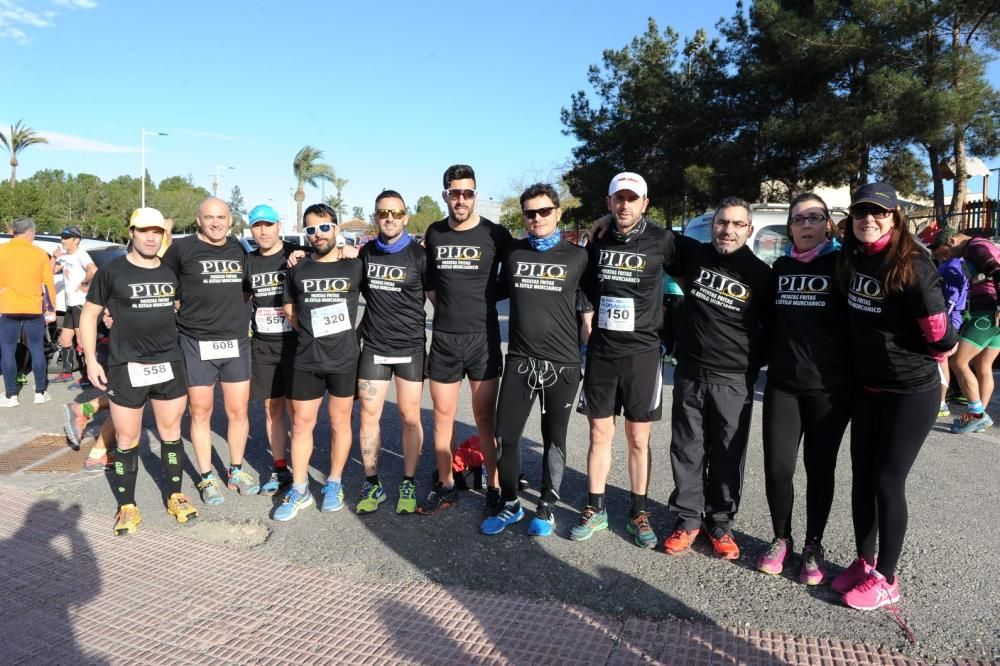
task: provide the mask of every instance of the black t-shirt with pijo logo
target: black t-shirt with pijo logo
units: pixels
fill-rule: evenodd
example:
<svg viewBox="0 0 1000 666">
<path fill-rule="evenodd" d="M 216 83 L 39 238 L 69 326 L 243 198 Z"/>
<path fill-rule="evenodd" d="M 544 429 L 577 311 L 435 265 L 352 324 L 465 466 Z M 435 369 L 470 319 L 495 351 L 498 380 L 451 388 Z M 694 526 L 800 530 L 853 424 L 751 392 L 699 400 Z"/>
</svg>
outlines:
<svg viewBox="0 0 1000 666">
<path fill-rule="evenodd" d="M 278 342 L 285 338 L 294 338 L 295 332 L 285 318 L 283 307 L 284 299 L 284 286 L 288 270 L 287 258 L 292 252 L 301 248 L 283 241 L 282 250 L 271 255 L 262 255 L 259 249 L 246 255 L 246 266 L 243 290 L 251 295 L 252 312 L 251 323 L 254 337 L 263 340 Z"/>
<path fill-rule="evenodd" d="M 294 305 L 299 328 L 294 368 L 319 374 L 342 373 L 356 370 L 359 349 L 355 326 L 363 268 L 362 261 L 355 259 L 344 259 L 332 262 L 320 262 L 310 257 L 302 260 L 289 271 L 285 284 L 284 303 Z"/>
<path fill-rule="evenodd" d="M 109 366 L 120 365 L 131 362 L 155 363 L 180 360 L 182 357 L 178 342 L 174 303 L 179 281 L 174 272 L 162 264 L 155 268 L 145 268 L 134 265 L 125 257 L 119 257 L 98 270 L 87 293 L 87 301 L 108 309 L 114 321 L 110 334 Z"/>
<path fill-rule="evenodd" d="M 594 318 L 588 353 L 600 358 L 620 358 L 659 349 L 662 320 L 662 295 L 664 270 L 675 261 L 675 236 L 673 232 L 657 226 L 644 219 L 637 223 L 645 226 L 626 242 L 610 231 L 588 245 L 589 261 L 583 284 L 583 292 L 594 307 Z"/>
<path fill-rule="evenodd" d="M 774 285 L 770 267 L 756 256 L 745 246 L 729 254 L 721 254 L 709 243 L 700 243 L 691 238 L 679 237 L 678 264 L 671 268 L 671 275 L 684 278 L 686 292 L 678 340 L 678 371 L 685 376 L 713 383 L 738 384 L 746 381 L 746 376 L 758 372 L 764 361 L 768 329 L 771 325 L 774 302 Z"/>
<path fill-rule="evenodd" d="M 578 333 L 576 311 L 576 290 L 587 266 L 587 251 L 564 240 L 545 252 L 536 251 L 527 239 L 514 241 L 503 258 L 501 276 L 510 298 L 509 354 L 564 364 L 579 363 Z"/>
<path fill-rule="evenodd" d="M 180 284 L 178 295 L 181 305 L 176 323 L 180 332 L 196 340 L 217 341 L 248 337 L 249 332 L 249 312 L 243 297 L 243 284 L 245 252 L 237 239 L 228 236 L 224 245 L 218 246 L 206 243 L 194 235 L 175 240 L 164 255 L 162 262 L 177 274 Z"/>
<path fill-rule="evenodd" d="M 478 225 L 465 231 L 452 230 L 447 219 L 431 224 L 425 235 L 430 290 L 435 290 L 434 329 L 449 333 L 482 333 L 499 328 L 496 307 L 498 296 L 498 265 L 503 252 L 512 241 L 510 233 L 504 228 L 482 217 Z"/>
<path fill-rule="evenodd" d="M 362 293 L 365 298 L 365 310 L 362 322 L 362 336 L 366 348 L 388 356 L 403 356 L 416 353 L 425 348 L 426 333 L 425 292 L 427 288 L 427 263 L 424 249 L 416 242 L 411 240 L 406 248 L 392 254 L 379 250 L 374 242 L 367 243 L 361 250 L 360 259 L 364 267 L 364 280 L 362 284 Z"/>
</svg>

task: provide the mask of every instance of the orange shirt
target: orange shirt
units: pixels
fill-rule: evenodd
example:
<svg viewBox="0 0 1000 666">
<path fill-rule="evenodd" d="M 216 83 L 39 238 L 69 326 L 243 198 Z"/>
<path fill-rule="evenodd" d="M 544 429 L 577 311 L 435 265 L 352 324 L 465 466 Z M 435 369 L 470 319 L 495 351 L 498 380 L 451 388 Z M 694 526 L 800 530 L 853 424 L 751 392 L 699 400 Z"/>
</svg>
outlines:
<svg viewBox="0 0 1000 666">
<path fill-rule="evenodd" d="M 7 243 L 0 246 L 0 314 L 19 314 L 42 315 L 42 286 L 46 288 L 53 303 L 55 302 L 55 289 L 51 265 L 49 257 L 45 251 L 33 245 L 24 237 L 14 237 Z"/>
</svg>

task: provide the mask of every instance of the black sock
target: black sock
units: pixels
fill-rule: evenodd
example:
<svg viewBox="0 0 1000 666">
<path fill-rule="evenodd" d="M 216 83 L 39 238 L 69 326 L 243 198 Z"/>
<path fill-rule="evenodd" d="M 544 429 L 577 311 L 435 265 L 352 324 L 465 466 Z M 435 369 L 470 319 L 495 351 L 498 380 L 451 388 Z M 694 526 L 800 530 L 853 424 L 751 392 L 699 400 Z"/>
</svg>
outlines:
<svg viewBox="0 0 1000 666">
<path fill-rule="evenodd" d="M 89 381 L 89 377 L 84 356 L 80 353 L 76 353 L 74 349 L 77 360 L 80 373 L 81 381 L 85 380 Z"/>
<path fill-rule="evenodd" d="M 135 491 L 138 469 L 138 446 L 124 450 L 117 448 L 114 457 L 114 473 L 115 477 L 113 487 L 114 493 L 119 506 L 130 504 L 135 504 Z"/>
<path fill-rule="evenodd" d="M 230 467 L 230 472 L 237 472 L 242 470 L 242 463 L 238 464 L 231 464 Z"/>
<path fill-rule="evenodd" d="M 380 485 L 379 475 L 377 474 L 371 476 L 366 476 L 365 478 L 367 482 L 373 485 Z"/>
<path fill-rule="evenodd" d="M 182 472 L 185 459 L 185 452 L 181 439 L 170 441 L 163 441 L 161 448 L 161 461 L 166 475 L 167 491 L 168 497 L 173 494 L 181 492 L 182 480 Z"/>
<path fill-rule="evenodd" d="M 408 482 L 414 483 L 414 476 L 404 476 L 403 479 L 405 481 L 410 481 Z"/>
<path fill-rule="evenodd" d="M 630 513 L 633 518 L 638 516 L 641 513 L 646 511 L 646 494 L 638 495 L 634 493 L 630 493 L 631 499 Z"/>
<path fill-rule="evenodd" d="M 72 371 L 72 349 L 68 347 L 62 347 L 59 352 L 62 369 L 62 374 L 70 374 Z"/>
<path fill-rule="evenodd" d="M 605 493 L 588 493 L 588 505 L 599 511 L 604 511 L 605 505 Z"/>
<path fill-rule="evenodd" d="M 214 471 L 210 470 L 206 472 L 201 472 L 199 473 L 201 477 L 202 480 L 208 480 L 214 477 Z"/>
</svg>

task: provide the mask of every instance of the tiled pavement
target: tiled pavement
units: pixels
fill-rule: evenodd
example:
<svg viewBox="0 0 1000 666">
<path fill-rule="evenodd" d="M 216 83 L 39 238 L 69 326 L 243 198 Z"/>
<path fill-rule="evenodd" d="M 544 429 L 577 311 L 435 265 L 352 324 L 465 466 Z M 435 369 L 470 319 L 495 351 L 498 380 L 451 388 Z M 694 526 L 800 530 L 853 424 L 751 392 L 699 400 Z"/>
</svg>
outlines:
<svg viewBox="0 0 1000 666">
<path fill-rule="evenodd" d="M 676 621 L 618 620 L 568 605 L 448 588 L 433 584 L 358 583 L 323 571 L 191 539 L 181 534 L 144 528 L 131 537 L 113 537 L 108 517 L 81 514 L 77 509 L 0 485 L 0 587 L 5 601 L 0 606 L 1 664 L 610 664 L 655 663 L 678 664 L 898 664 L 906 661 L 889 652 L 834 640 L 801 639 L 747 628 L 737 631 Z"/>
</svg>

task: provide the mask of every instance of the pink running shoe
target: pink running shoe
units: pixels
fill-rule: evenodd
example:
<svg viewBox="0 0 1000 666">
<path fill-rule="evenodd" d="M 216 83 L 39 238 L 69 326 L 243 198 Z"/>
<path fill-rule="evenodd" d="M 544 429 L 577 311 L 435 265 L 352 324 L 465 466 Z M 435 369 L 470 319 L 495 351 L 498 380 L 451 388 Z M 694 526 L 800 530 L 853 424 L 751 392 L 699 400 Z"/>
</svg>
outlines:
<svg viewBox="0 0 1000 666">
<path fill-rule="evenodd" d="M 801 583 L 812 586 L 817 585 L 821 585 L 825 578 L 825 553 L 821 544 L 817 542 L 812 543 L 808 543 L 803 547 L 802 556 L 802 565 L 800 570 L 799 579 Z"/>
<path fill-rule="evenodd" d="M 858 557 L 852 562 L 850 566 L 833 579 L 831 586 L 832 590 L 840 594 L 845 594 L 861 583 L 865 581 L 873 569 L 873 566 L 868 564 L 862 557 Z"/>
<path fill-rule="evenodd" d="M 783 569 L 783 564 L 788 554 L 792 548 L 791 539 L 777 538 L 773 540 L 768 549 L 759 559 L 757 565 L 758 571 L 768 574 L 775 575 L 779 575 Z"/>
<path fill-rule="evenodd" d="M 855 609 L 862 610 L 874 610 L 897 602 L 900 598 L 900 590 L 897 578 L 892 584 L 888 583 L 886 578 L 880 573 L 873 569 L 865 580 L 843 596 L 844 603 Z"/>
</svg>

